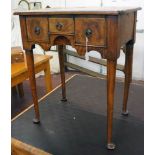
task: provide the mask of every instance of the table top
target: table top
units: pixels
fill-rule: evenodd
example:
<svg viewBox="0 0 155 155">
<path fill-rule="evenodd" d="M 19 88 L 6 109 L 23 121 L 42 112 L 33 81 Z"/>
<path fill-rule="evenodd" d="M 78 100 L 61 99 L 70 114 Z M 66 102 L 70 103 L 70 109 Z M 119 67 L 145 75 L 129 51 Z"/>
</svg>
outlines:
<svg viewBox="0 0 155 155">
<path fill-rule="evenodd" d="M 139 7 L 75 7 L 77 8 L 72 7 L 68 7 L 66 8 L 48 8 L 36 10 L 14 10 L 14 15 L 47 15 L 64 14 L 95 14 L 112 15 L 116 15 L 123 14 L 136 11 L 142 9 Z"/>
<path fill-rule="evenodd" d="M 15 63 L 11 64 L 11 78 L 15 78 L 13 77 L 17 76 L 22 73 L 28 70 L 27 69 L 26 61 L 25 62 L 17 63 Z M 47 61 L 53 57 L 49 55 L 46 55 L 34 54 L 34 63 L 35 67 L 42 64 L 43 63 Z M 26 60 L 26 58 L 24 59 Z"/>
</svg>

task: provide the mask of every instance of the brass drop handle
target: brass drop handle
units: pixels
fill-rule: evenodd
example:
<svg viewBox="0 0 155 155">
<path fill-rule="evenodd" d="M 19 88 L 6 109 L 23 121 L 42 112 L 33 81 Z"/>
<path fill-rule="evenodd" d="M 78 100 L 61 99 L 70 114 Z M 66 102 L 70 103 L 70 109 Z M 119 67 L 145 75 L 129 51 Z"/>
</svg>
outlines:
<svg viewBox="0 0 155 155">
<path fill-rule="evenodd" d="M 58 22 L 56 25 L 57 30 L 61 31 L 60 30 L 62 29 L 63 25 L 63 24 Z"/>
<path fill-rule="evenodd" d="M 39 26 L 36 26 L 34 29 L 35 34 L 38 35 L 39 35 L 41 30 Z"/>
<path fill-rule="evenodd" d="M 88 37 L 92 35 L 92 30 L 90 29 L 86 29 L 85 32 L 86 37 Z"/>
</svg>

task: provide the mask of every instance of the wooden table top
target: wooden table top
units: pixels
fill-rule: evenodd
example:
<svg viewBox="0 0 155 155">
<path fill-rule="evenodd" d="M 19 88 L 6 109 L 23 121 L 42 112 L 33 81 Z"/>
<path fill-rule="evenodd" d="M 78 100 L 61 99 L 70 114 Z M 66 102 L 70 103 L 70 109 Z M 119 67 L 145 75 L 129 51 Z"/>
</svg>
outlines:
<svg viewBox="0 0 155 155">
<path fill-rule="evenodd" d="M 25 62 L 19 63 L 15 63 L 11 64 L 11 78 L 15 78 L 13 77 L 17 76 L 22 73 L 28 70 L 27 69 L 26 59 L 25 57 Z M 35 67 L 42 64 L 43 63 L 47 61 L 53 57 L 49 55 L 46 55 L 34 54 L 34 61 Z"/>
<path fill-rule="evenodd" d="M 37 10 L 14 10 L 14 15 L 44 15 L 61 14 L 103 14 L 116 15 L 123 14 L 136 11 L 142 9 L 139 7 L 74 7 L 76 8 L 72 7 L 69 7 L 65 8 L 48 8 Z"/>
</svg>

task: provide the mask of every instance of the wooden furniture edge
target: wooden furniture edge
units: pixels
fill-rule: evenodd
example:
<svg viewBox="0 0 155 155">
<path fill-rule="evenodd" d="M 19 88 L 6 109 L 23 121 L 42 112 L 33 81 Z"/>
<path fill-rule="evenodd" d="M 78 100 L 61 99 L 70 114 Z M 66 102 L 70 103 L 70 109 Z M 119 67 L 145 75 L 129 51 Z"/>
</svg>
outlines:
<svg viewBox="0 0 155 155">
<path fill-rule="evenodd" d="M 21 155 L 19 154 L 26 155 L 53 155 L 50 153 L 46 152 L 43 150 L 35 147 L 29 144 L 27 144 L 14 138 L 11 138 L 11 154 L 14 155 Z"/>
<path fill-rule="evenodd" d="M 126 7 L 126 10 L 125 10 L 120 7 L 80 7 L 70 8 L 72 7 L 64 8 L 50 8 L 46 9 L 48 8 L 37 10 L 25 10 L 23 11 L 15 9 L 13 14 L 16 15 L 46 15 L 46 14 L 51 15 L 57 15 L 55 14 L 62 15 L 63 14 L 67 15 L 72 14 L 79 15 L 84 14 L 82 15 L 92 14 L 101 15 L 99 14 L 110 15 L 108 14 L 113 15 L 117 15 L 129 13 L 135 11 L 141 10 L 142 8 L 140 7 L 136 7 L 136 5 L 133 9 L 133 7 Z M 115 10 L 112 9 L 116 8 L 115 9 Z"/>
<path fill-rule="evenodd" d="M 24 80 L 29 79 L 28 72 L 28 70 L 24 70 L 26 71 L 19 73 L 21 74 L 16 74 L 16 76 L 11 77 L 11 87 L 15 86 L 19 83 L 23 82 Z M 49 63 L 47 62 L 43 62 L 42 64 L 38 65 L 35 66 L 35 74 L 40 73 L 38 72 L 44 71 L 47 67 L 45 66 Z M 17 78 L 18 76 L 18 80 Z M 45 77 L 45 74 L 44 75 Z"/>
<path fill-rule="evenodd" d="M 36 67 L 37 67 L 41 64 L 47 62 L 45 61 L 49 61 L 54 58 L 53 57 L 52 55 L 45 55 L 49 57 L 45 59 L 41 62 L 36 63 L 38 64 L 34 64 L 35 66 Z M 21 72 L 15 73 L 11 75 L 11 78 L 14 78 L 20 74 L 22 74 L 27 71 L 29 70 L 25 67 Z M 35 54 L 38 56 L 40 54 Z M 24 63 L 26 63 L 25 61 Z M 26 59 L 25 58 L 25 60 L 26 60 Z"/>
</svg>

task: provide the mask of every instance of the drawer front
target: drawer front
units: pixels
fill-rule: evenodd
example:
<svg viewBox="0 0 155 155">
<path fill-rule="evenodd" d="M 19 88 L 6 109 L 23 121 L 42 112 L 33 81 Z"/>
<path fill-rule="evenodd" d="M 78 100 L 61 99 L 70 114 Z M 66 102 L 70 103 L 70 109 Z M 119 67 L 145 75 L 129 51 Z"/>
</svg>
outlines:
<svg viewBox="0 0 155 155">
<path fill-rule="evenodd" d="M 88 39 L 88 45 L 100 46 L 104 46 L 106 43 L 106 23 L 104 18 L 76 18 L 75 21 L 75 40 L 77 44 L 84 44 L 85 46 L 86 42 L 86 35 Z"/>
<path fill-rule="evenodd" d="M 28 17 L 26 20 L 27 30 L 27 34 L 29 42 L 30 41 L 43 42 L 47 42 L 49 41 L 48 30 L 48 18 L 45 18 L 41 17 L 43 18 L 35 17 Z"/>
<path fill-rule="evenodd" d="M 74 32 L 74 23 L 73 18 L 49 18 L 49 29 L 51 33 L 67 34 L 73 34 Z"/>
</svg>

